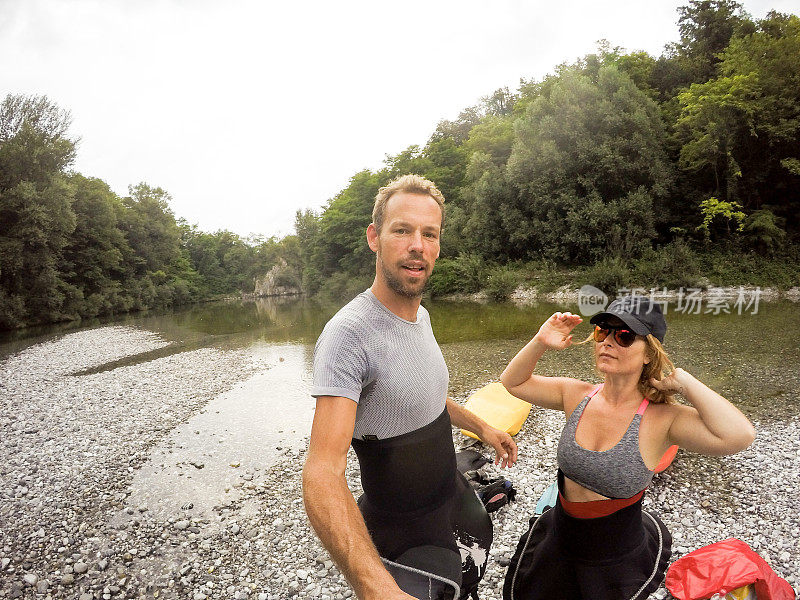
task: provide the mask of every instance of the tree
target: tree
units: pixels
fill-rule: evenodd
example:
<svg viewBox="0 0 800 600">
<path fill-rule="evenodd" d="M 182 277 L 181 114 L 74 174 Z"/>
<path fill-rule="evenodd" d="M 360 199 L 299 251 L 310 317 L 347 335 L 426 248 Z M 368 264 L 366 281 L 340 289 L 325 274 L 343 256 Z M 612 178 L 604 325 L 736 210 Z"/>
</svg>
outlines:
<svg viewBox="0 0 800 600">
<path fill-rule="evenodd" d="M 791 167 L 800 157 L 796 141 L 800 128 L 800 65 L 796 58 L 800 53 L 800 21 L 798 17 L 770 13 L 758 26 L 758 31 L 732 40 L 729 47 L 721 54 L 720 75 L 704 84 L 696 84 L 678 96 L 681 110 L 676 126 L 676 137 L 682 144 L 680 155 L 682 169 L 699 174 L 694 186 L 703 192 L 728 200 L 740 200 L 746 209 L 757 210 L 765 203 L 773 206 L 778 216 L 785 218 L 792 229 L 798 228 L 796 191 L 800 177 Z"/>
<path fill-rule="evenodd" d="M 734 156 L 741 169 L 738 194 L 747 208 L 758 209 L 765 204 L 770 204 L 793 231 L 800 229 L 799 207 L 800 169 L 792 167 L 800 164 L 800 148 L 796 142 L 800 133 L 800 60 L 800 17 L 771 12 L 757 26 L 757 31 L 749 35 L 735 38 L 723 54 L 720 66 L 721 76 L 727 80 L 744 77 L 752 78 L 754 90 L 748 107 L 752 114 L 752 128 L 748 131 L 744 123 L 739 124 L 740 135 Z"/>
<path fill-rule="evenodd" d="M 442 242 L 443 254 L 450 256 L 457 254 L 470 253 L 487 259 L 500 260 L 511 258 L 519 258 L 525 254 L 514 253 L 508 239 L 511 234 L 504 218 L 504 208 L 513 203 L 517 190 L 507 179 L 504 165 L 498 165 L 491 155 L 477 151 L 472 154 L 467 172 L 467 184 L 462 192 L 463 200 L 462 206 L 449 219 Z"/>
<path fill-rule="evenodd" d="M 319 219 L 317 241 L 312 254 L 313 271 L 323 278 L 327 277 L 335 273 L 343 273 L 351 275 L 364 275 L 370 272 L 375 259 L 366 242 L 366 228 L 370 224 L 374 200 L 379 188 L 388 182 L 400 163 L 394 160 L 388 169 L 378 173 L 372 173 L 368 169 L 358 173 L 351 178 L 349 185 L 330 201 Z M 408 153 L 409 161 L 415 158 L 414 153 Z"/>
<path fill-rule="evenodd" d="M 665 134 L 656 105 L 613 65 L 602 65 L 597 71 L 595 83 L 579 67 L 565 68 L 529 106 L 524 116 L 515 123 L 515 142 L 508 163 L 508 178 L 519 190 L 517 197 L 503 209 L 503 221 L 514 254 L 533 256 L 543 253 L 568 261 L 589 260 L 610 254 L 636 253 L 649 246 L 655 232 L 653 228 L 655 204 L 666 196 L 671 182 L 671 171 L 663 149 Z M 634 231 L 632 248 L 607 234 L 614 226 Z M 596 221 L 597 229 L 591 226 L 590 220 Z"/>
<path fill-rule="evenodd" d="M 130 305 L 124 290 L 126 283 L 124 257 L 132 254 L 123 233 L 118 226 L 118 220 L 123 208 L 120 200 L 103 181 L 93 178 L 87 178 L 79 174 L 71 174 L 68 181 L 73 193 L 72 209 L 76 217 L 76 226 L 63 250 L 58 269 L 68 283 L 81 290 L 83 301 L 78 311 L 83 316 L 92 316 L 126 310 Z"/>
<path fill-rule="evenodd" d="M 127 239 L 135 255 L 130 262 L 135 268 L 136 275 L 140 277 L 148 273 L 167 269 L 177 261 L 181 253 L 180 232 L 173 213 L 169 206 L 170 195 L 160 187 L 152 187 L 143 182 L 129 188 L 129 196 L 123 199 L 123 204 L 127 210 L 123 223 L 123 228 L 126 233 Z"/>
<path fill-rule="evenodd" d="M 57 269 L 61 254 L 77 224 L 71 207 L 72 192 L 62 172 L 74 159 L 76 142 L 66 136 L 71 120 L 68 112 L 63 111 L 45 97 L 8 95 L 0 106 L 0 221 L 4 224 L 0 234 L 0 327 L 5 328 L 38 322 L 58 320 L 74 310 L 74 304 L 80 300 L 80 291 L 62 279 Z"/>
<path fill-rule="evenodd" d="M 432 137 L 435 140 L 445 137 L 452 139 L 458 145 L 462 145 L 469 135 L 471 129 L 482 119 L 484 115 L 480 106 L 472 106 L 463 110 L 455 121 L 444 120 L 440 121 Z"/>
<path fill-rule="evenodd" d="M 743 34 L 753 31 L 753 25 L 748 15 L 743 12 L 742 5 L 734 0 L 690 0 L 688 5 L 678 8 L 679 17 L 678 21 L 680 40 L 676 48 L 677 53 L 684 61 L 686 70 L 690 75 L 692 82 L 703 83 L 716 75 L 720 56 L 736 33 Z"/>
<path fill-rule="evenodd" d="M 298 241 L 298 250 L 301 267 L 301 288 L 308 293 L 315 293 L 320 287 L 322 276 L 320 267 L 315 260 L 319 243 L 320 216 L 312 210 L 308 209 L 304 211 L 298 210 L 295 217 L 295 230 Z"/>
<path fill-rule="evenodd" d="M 731 222 L 735 223 L 735 230 L 740 233 L 744 228 L 745 214 L 741 209 L 741 205 L 736 202 L 729 202 L 712 197 L 705 200 L 700 203 L 700 210 L 703 217 L 703 222 L 696 228 L 703 233 L 707 240 L 711 238 L 711 230 L 715 221 L 724 223 L 725 229 L 725 235 L 729 237 L 732 233 L 731 228 Z"/>
<path fill-rule="evenodd" d="M 417 173 L 434 182 L 446 199 L 447 207 L 456 205 L 459 201 L 460 189 L 464 182 L 464 176 L 468 157 L 468 153 L 463 146 L 458 146 L 452 138 L 430 139 L 424 150 L 423 155 L 428 162 L 421 171 L 407 171 Z"/>
<path fill-rule="evenodd" d="M 473 127 L 464 145 L 465 149 L 470 155 L 475 152 L 489 155 L 496 165 L 504 165 L 510 156 L 514 138 L 513 117 L 509 116 L 488 116 Z"/>
<path fill-rule="evenodd" d="M 736 177 L 741 176 L 740 168 L 734 156 L 735 141 L 743 135 L 755 135 L 754 118 L 757 81 L 755 76 L 749 74 L 718 78 L 703 84 L 693 84 L 687 92 L 681 93 L 678 97 L 682 110 L 676 125 L 679 139 L 685 140 L 680 152 L 680 164 L 683 169 L 694 171 L 709 169 L 713 174 L 713 192 L 726 200 L 736 198 Z"/>
</svg>

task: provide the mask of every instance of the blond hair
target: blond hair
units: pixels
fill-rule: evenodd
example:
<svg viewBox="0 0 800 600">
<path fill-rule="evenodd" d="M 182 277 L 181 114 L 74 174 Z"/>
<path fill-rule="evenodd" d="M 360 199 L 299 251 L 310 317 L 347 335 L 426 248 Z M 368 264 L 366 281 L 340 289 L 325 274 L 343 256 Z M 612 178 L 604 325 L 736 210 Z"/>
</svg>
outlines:
<svg viewBox="0 0 800 600">
<path fill-rule="evenodd" d="M 674 391 L 665 391 L 654 388 L 650 383 L 650 379 L 662 380 L 674 369 L 674 365 L 660 341 L 653 334 L 648 334 L 644 339 L 646 346 L 646 352 L 649 362 L 643 365 L 637 386 L 641 394 L 651 402 L 656 404 L 661 403 L 672 404 L 676 403 Z M 595 341 L 592 332 L 581 344 Z"/>
<path fill-rule="evenodd" d="M 639 379 L 638 386 L 639 391 L 653 403 L 661 403 L 672 404 L 676 402 L 674 397 L 675 391 L 665 391 L 654 388 L 650 383 L 651 378 L 658 380 L 664 379 L 675 367 L 661 343 L 655 336 L 649 334 L 644 338 L 647 345 L 647 354 L 650 361 L 644 365 Z"/>
<path fill-rule="evenodd" d="M 383 224 L 386 204 L 392 195 L 399 192 L 415 194 L 421 194 L 428 195 L 434 199 L 440 207 L 442 216 L 440 229 L 444 226 L 445 209 L 444 204 L 445 200 L 443 195 L 433 182 L 418 175 L 414 174 L 407 174 L 395 179 L 385 186 L 380 188 L 375 198 L 375 202 L 372 214 L 372 221 L 379 234 Z"/>
</svg>

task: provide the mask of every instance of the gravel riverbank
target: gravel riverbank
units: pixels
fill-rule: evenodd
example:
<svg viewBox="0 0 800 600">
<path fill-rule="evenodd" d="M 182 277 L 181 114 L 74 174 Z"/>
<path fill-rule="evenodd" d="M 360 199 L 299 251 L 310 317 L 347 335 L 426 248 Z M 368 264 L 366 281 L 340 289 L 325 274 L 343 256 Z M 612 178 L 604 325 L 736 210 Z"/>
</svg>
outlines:
<svg viewBox="0 0 800 600">
<path fill-rule="evenodd" d="M 186 504 L 171 514 L 132 500 L 131 482 L 172 430 L 204 411 L 209 402 L 252 375 L 271 367 L 249 350 L 196 350 L 88 375 L 72 376 L 77 372 L 166 345 L 159 337 L 130 327 L 107 327 L 67 335 L 29 348 L 0 361 L 0 598 L 74 598 L 80 600 L 123 598 L 162 598 L 278 600 L 286 598 L 343 599 L 353 594 L 311 531 L 302 506 L 300 480 L 304 450 L 286 450 L 271 464 L 230 464 L 234 477 L 230 497 L 207 509 Z M 733 457 L 709 458 L 680 453 L 674 466 L 654 480 L 645 507 L 657 511 L 674 535 L 673 558 L 716 540 L 738 536 L 762 555 L 778 574 L 798 588 L 800 520 L 796 489 L 800 467 L 800 424 L 796 416 L 786 422 L 755 423 L 759 435 L 751 449 Z M 555 445 L 564 420 L 559 414 L 535 409 L 517 437 L 521 460 L 507 475 L 519 491 L 518 502 L 494 514 L 495 542 L 479 597 L 499 600 L 506 564 L 540 495 L 555 474 Z M 355 455 L 349 461 L 348 479 L 355 493 L 360 493 Z M 194 464 L 180 466 L 186 474 L 203 467 L 199 456 Z M 663 587 L 654 597 L 669 598 Z M 454 437 L 458 446 L 465 439 L 457 432 Z"/>
</svg>

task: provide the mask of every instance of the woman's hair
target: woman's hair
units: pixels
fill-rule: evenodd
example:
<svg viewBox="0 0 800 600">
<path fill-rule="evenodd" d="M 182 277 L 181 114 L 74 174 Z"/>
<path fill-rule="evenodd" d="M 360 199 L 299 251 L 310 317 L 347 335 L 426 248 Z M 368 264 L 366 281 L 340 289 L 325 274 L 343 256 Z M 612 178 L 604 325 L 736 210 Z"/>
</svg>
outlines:
<svg viewBox="0 0 800 600">
<path fill-rule="evenodd" d="M 674 396 L 676 392 L 668 392 L 654 388 L 649 382 L 650 378 L 661 380 L 674 369 L 674 365 L 660 341 L 651 334 L 643 337 L 646 344 L 646 353 L 650 361 L 643 366 L 638 383 L 638 390 L 653 403 L 663 403 L 672 404 L 676 403 Z M 582 344 L 594 341 L 593 332 L 581 343 Z"/>
<path fill-rule="evenodd" d="M 646 351 L 650 361 L 643 367 L 638 384 L 639 391 L 653 403 L 663 403 L 672 404 L 677 402 L 674 397 L 675 391 L 668 392 L 654 388 L 649 382 L 651 378 L 658 380 L 663 379 L 670 372 L 674 370 L 674 365 L 662 345 L 656 337 L 649 333 L 645 338 L 647 346 Z"/>
</svg>

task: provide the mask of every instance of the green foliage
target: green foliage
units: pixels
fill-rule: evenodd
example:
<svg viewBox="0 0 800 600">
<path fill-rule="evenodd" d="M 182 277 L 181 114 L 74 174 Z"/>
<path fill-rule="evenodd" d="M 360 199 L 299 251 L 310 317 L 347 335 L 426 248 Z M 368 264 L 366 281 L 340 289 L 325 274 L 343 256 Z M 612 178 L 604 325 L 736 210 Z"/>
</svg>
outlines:
<svg viewBox="0 0 800 600">
<path fill-rule="evenodd" d="M 782 227 L 783 219 L 778 218 L 770 209 L 761 209 L 747 216 L 742 228 L 747 246 L 763 254 L 774 255 L 784 244 L 786 240 L 786 233 Z"/>
<path fill-rule="evenodd" d="M 475 151 L 472 155 L 466 174 L 467 185 L 462 189 L 460 209 L 450 211 L 443 241 L 446 250 L 450 252 L 449 236 L 454 235 L 457 241 L 455 251 L 487 258 L 503 260 L 513 255 L 506 234 L 503 211 L 515 198 L 516 191 L 506 178 L 504 167 L 496 165 L 490 155 Z"/>
<path fill-rule="evenodd" d="M 612 258 L 605 258 L 597 262 L 583 273 L 580 278 L 580 285 L 591 285 L 600 289 L 609 295 L 615 295 L 620 288 L 629 287 L 631 280 L 631 274 L 625 262 L 621 258 L 616 257 Z"/>
<path fill-rule="evenodd" d="M 501 209 L 504 229 L 513 255 L 522 257 L 544 252 L 563 261 L 581 261 L 608 253 L 637 252 L 654 238 L 652 202 L 666 195 L 671 179 L 671 171 L 664 152 L 665 135 L 656 105 L 613 65 L 598 66 L 596 82 L 577 67 L 565 67 L 544 93 L 530 104 L 525 115 L 515 123 L 516 140 L 507 167 L 508 178 L 520 192 Z M 622 231 L 631 226 L 640 228 L 632 236 L 633 244 L 605 236 L 609 227 Z"/>
<path fill-rule="evenodd" d="M 316 244 L 310 259 L 311 265 L 310 270 L 323 279 L 338 273 L 363 276 L 373 273 L 375 257 L 366 243 L 366 229 L 371 222 L 371 218 L 375 195 L 380 187 L 388 182 L 390 176 L 385 172 L 375 174 L 365 170 L 352 177 L 349 185 L 334 198 L 320 216 L 317 227 Z M 387 159 L 391 165 L 390 170 L 403 168 L 419 158 L 419 150 L 413 148 L 401 155 Z"/>
<path fill-rule="evenodd" d="M 682 109 L 676 124 L 676 138 L 681 144 L 681 166 L 694 174 L 687 178 L 686 186 L 726 200 L 737 200 L 748 210 L 758 210 L 762 204 L 770 204 L 778 217 L 785 218 L 790 229 L 797 229 L 796 190 L 800 180 L 791 167 L 800 159 L 800 149 L 795 142 L 800 130 L 800 35 L 800 18 L 771 12 L 750 33 L 734 37 L 720 55 L 719 76 L 701 85 L 694 86 L 678 96 Z"/>
<path fill-rule="evenodd" d="M 474 254 L 464 254 L 454 259 L 442 259 L 438 260 L 428 284 L 427 290 L 432 297 L 458 293 L 473 293 L 482 289 L 486 280 L 487 265 L 484 259 Z"/>
<path fill-rule="evenodd" d="M 632 262 L 630 269 L 630 276 L 635 285 L 648 289 L 653 287 L 673 289 L 696 287 L 701 277 L 701 269 L 696 255 L 686 243 L 681 241 L 675 241 L 657 249 L 649 249 L 638 259 Z"/>
<path fill-rule="evenodd" d="M 470 155 L 477 152 L 491 156 L 492 162 L 497 165 L 504 165 L 510 156 L 514 139 L 513 120 L 510 116 L 491 116 L 484 119 L 472 128 L 464 147 Z"/>
<path fill-rule="evenodd" d="M 676 48 L 678 54 L 685 64 L 685 69 L 691 74 L 693 82 L 704 82 L 715 75 L 720 53 L 726 48 L 734 35 L 738 33 L 745 33 L 752 30 L 753 25 L 748 16 L 743 12 L 741 4 L 733 0 L 689 0 L 688 5 L 680 7 L 678 11 L 679 15 L 678 24 L 680 35 L 680 41 Z"/>
<path fill-rule="evenodd" d="M 800 260 L 798 260 L 798 251 L 796 247 L 788 253 L 769 259 L 757 253 L 738 250 L 729 250 L 713 249 L 698 255 L 701 271 L 714 285 L 723 286 L 730 286 L 751 285 L 763 287 L 775 287 L 786 289 L 800 285 Z"/>
<path fill-rule="evenodd" d="M 654 100 L 658 99 L 659 91 L 653 86 L 654 72 L 658 61 L 645 52 L 636 52 L 617 56 L 615 62 L 621 72 L 625 73 L 638 88 L 649 97 Z"/>
<path fill-rule="evenodd" d="M 495 301 L 500 301 L 507 300 L 520 284 L 520 273 L 510 265 L 504 265 L 491 270 L 487 277 L 485 289 L 491 299 Z"/>
<path fill-rule="evenodd" d="M 678 137 L 683 143 L 680 153 L 680 164 L 683 169 L 696 171 L 709 167 L 713 171 L 715 192 L 725 199 L 736 196 L 736 178 L 741 176 L 741 170 L 735 158 L 736 141 L 743 135 L 754 135 L 755 106 L 752 102 L 756 95 L 757 77 L 752 74 L 718 78 L 703 84 L 693 84 L 689 90 L 677 96 L 681 106 L 681 114 L 676 124 Z"/>
<path fill-rule="evenodd" d="M 441 258 L 436 262 L 434 270 L 429 280 L 425 291 L 432 297 L 443 296 L 462 292 L 463 281 L 460 275 L 456 259 Z"/>
<path fill-rule="evenodd" d="M 64 280 L 57 268 L 61 254 L 76 226 L 76 218 L 71 206 L 72 192 L 62 172 L 74 159 L 75 141 L 65 137 L 70 124 L 69 115 L 45 98 L 9 95 L 0 106 L 0 221 L 3 225 L 0 235 L 0 286 L 5 294 L 1 302 L 4 311 L 0 316 L 0 327 L 7 328 L 30 322 L 53 321 L 73 316 L 75 302 L 80 299 L 80 291 Z"/>
<path fill-rule="evenodd" d="M 521 280 L 531 285 L 541 292 L 551 292 L 566 284 L 574 284 L 572 274 L 559 267 L 558 263 L 547 259 L 528 261 L 521 269 Z"/>
<path fill-rule="evenodd" d="M 450 121 L 441 121 L 427 143 L 387 156 L 382 169 L 361 171 L 319 211 L 297 211 L 294 236 L 243 239 L 229 231 L 203 232 L 173 216 L 167 191 L 143 183 L 130 188 L 128 196 L 120 199 L 103 181 L 69 172 L 75 157 L 76 139 L 69 136 L 70 115 L 45 97 L 8 95 L 0 105 L 0 328 L 166 306 L 253 290 L 253 280 L 280 264 L 280 283 L 341 300 L 363 290 L 372 279 L 375 259 L 364 238 L 378 188 L 399 175 L 415 172 L 435 181 L 447 199 L 440 258 L 430 282 L 430 295 L 486 291 L 502 299 L 523 279 L 543 291 L 584 281 L 612 292 L 624 285 L 690 287 L 707 277 L 717 284 L 797 285 L 800 197 L 800 17 L 772 12 L 755 23 L 735 0 L 691 0 L 678 10 L 680 39 L 657 57 L 600 42 L 598 50 L 571 64 L 563 63 L 540 81 L 520 81 L 519 90 L 497 89 Z M 700 232 L 705 240 L 701 253 L 692 247 Z"/>
<path fill-rule="evenodd" d="M 725 225 L 726 233 L 730 236 L 731 230 L 731 221 L 736 224 L 735 230 L 740 233 L 744 227 L 745 213 L 741 211 L 742 206 L 735 202 L 722 201 L 713 197 L 705 200 L 700 203 L 700 211 L 703 217 L 703 222 L 696 229 L 702 232 L 708 239 L 711 235 L 711 226 L 713 222 L 722 220 Z"/>
<path fill-rule="evenodd" d="M 791 174 L 800 176 L 800 161 L 796 158 L 790 157 L 792 158 L 785 158 L 780 161 L 781 166 L 788 170 Z"/>
<path fill-rule="evenodd" d="M 336 303 L 340 305 L 345 301 L 349 300 L 372 285 L 373 277 L 366 274 L 355 276 L 343 272 L 339 272 L 331 275 L 323 281 L 317 293 L 321 300 L 327 302 Z"/>
</svg>

